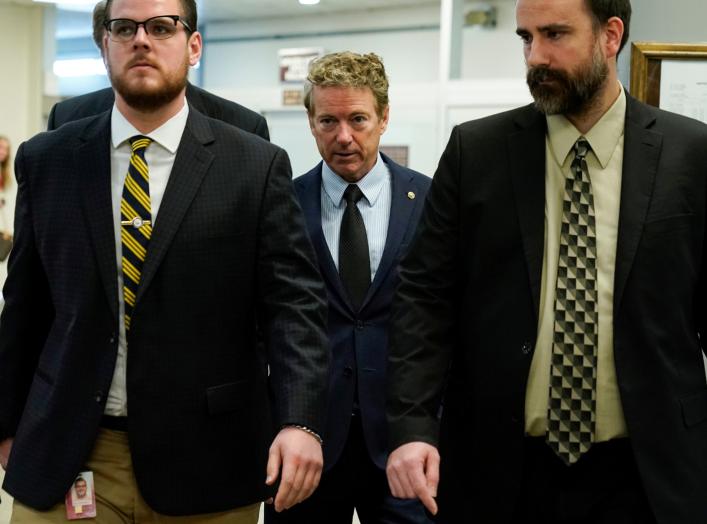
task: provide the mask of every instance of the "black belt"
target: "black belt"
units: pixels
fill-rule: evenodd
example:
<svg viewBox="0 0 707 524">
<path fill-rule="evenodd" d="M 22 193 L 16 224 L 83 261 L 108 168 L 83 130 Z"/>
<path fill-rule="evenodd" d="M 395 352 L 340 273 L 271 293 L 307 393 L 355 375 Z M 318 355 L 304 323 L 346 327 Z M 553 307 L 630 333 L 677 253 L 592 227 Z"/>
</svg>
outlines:
<svg viewBox="0 0 707 524">
<path fill-rule="evenodd" d="M 124 432 L 128 432 L 128 417 L 124 416 L 115 416 L 103 415 L 100 423 L 101 427 L 112 430 Z"/>
</svg>

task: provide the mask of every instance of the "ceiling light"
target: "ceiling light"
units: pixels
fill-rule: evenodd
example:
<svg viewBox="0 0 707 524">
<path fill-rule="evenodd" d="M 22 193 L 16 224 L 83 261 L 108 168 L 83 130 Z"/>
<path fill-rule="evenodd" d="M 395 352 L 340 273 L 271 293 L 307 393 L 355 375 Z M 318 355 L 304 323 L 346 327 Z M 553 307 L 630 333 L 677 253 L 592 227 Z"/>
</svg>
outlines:
<svg viewBox="0 0 707 524">
<path fill-rule="evenodd" d="M 53 64 L 53 71 L 56 76 L 61 78 L 74 77 L 81 77 L 102 75 L 106 75 L 106 70 L 102 59 L 96 58 L 94 59 L 76 59 L 56 60 Z"/>
<path fill-rule="evenodd" d="M 32 0 L 36 3 L 62 4 L 71 5 L 78 5 L 89 6 L 93 7 L 96 3 L 96 0 Z"/>
<path fill-rule="evenodd" d="M 302 5 L 315 5 L 319 3 L 321 1 L 319 0 L 299 0 L 299 3 Z"/>
<path fill-rule="evenodd" d="M 45 4 L 56 4 L 59 9 L 71 10 L 78 11 L 91 12 L 96 4 L 96 0 L 32 0 L 36 3 Z"/>
</svg>

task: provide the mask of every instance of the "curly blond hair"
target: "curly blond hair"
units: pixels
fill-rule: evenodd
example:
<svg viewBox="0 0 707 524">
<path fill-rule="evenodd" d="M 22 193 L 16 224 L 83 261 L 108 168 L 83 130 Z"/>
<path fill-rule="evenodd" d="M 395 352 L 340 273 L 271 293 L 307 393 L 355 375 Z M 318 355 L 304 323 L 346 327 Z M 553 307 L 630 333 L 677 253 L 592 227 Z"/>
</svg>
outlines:
<svg viewBox="0 0 707 524">
<path fill-rule="evenodd" d="M 346 51 L 328 54 L 314 60 L 310 63 L 308 76 L 304 88 L 304 104 L 308 114 L 312 115 L 314 110 L 312 98 L 312 93 L 314 86 L 325 87 L 337 87 L 370 88 L 375 98 L 377 116 L 382 116 L 389 103 L 388 93 L 389 83 L 382 60 L 379 56 L 373 53 L 361 54 Z"/>
</svg>

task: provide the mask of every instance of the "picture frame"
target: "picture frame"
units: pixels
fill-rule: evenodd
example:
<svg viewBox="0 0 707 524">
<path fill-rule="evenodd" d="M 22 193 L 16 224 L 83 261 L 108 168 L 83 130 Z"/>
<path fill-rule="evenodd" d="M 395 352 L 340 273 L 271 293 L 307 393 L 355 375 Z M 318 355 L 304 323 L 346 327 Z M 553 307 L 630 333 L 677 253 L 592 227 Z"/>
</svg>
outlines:
<svg viewBox="0 0 707 524">
<path fill-rule="evenodd" d="M 660 102 L 662 71 L 662 64 L 664 60 L 704 61 L 707 65 L 707 43 L 672 43 L 650 42 L 633 42 L 631 46 L 631 67 L 630 90 L 631 95 L 640 100 L 656 107 L 660 107 Z"/>
</svg>

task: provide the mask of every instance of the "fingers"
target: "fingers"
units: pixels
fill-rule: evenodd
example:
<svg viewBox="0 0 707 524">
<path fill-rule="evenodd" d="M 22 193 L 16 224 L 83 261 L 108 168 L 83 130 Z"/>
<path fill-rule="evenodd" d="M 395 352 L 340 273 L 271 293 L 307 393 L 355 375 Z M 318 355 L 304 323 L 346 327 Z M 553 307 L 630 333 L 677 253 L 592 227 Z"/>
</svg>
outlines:
<svg viewBox="0 0 707 524">
<path fill-rule="evenodd" d="M 439 482 L 439 475 L 440 459 L 439 455 L 436 451 L 428 456 L 425 470 L 428 489 L 433 497 L 437 497 L 437 490 Z"/>
<path fill-rule="evenodd" d="M 268 460 L 266 468 L 266 485 L 273 485 L 277 480 L 281 464 L 281 456 L 279 448 L 279 444 L 276 440 L 270 447 Z"/>
<path fill-rule="evenodd" d="M 433 515 L 437 513 L 437 504 L 433 497 L 432 493 L 427 484 L 427 479 L 422 468 L 420 467 L 410 471 L 408 471 L 409 478 L 409 482 L 415 495 L 411 498 L 417 497 L 428 510 Z"/>
<path fill-rule="evenodd" d="M 311 495 L 318 485 L 321 475 L 323 463 L 321 446 L 315 438 L 300 429 L 292 428 L 284 428 L 276 438 L 277 447 L 273 444 L 272 449 L 277 449 L 279 453 L 278 464 L 282 467 L 280 485 L 274 501 L 275 510 L 279 512 L 289 508 L 301 502 Z"/>
<path fill-rule="evenodd" d="M 295 463 L 296 458 L 292 457 L 284 460 L 283 465 L 282 476 L 279 488 L 275 500 L 275 508 L 278 512 L 289 508 L 299 501 L 306 472 L 305 468 L 300 465 Z"/>
<path fill-rule="evenodd" d="M 439 477 L 439 455 L 436 449 L 431 445 L 419 442 L 414 442 L 401 446 L 390 455 L 386 469 L 391 492 L 395 497 L 411 499 L 418 498 L 432 514 L 437 514 L 437 505 L 435 499 Z"/>
<path fill-rule="evenodd" d="M 311 496 L 318 486 L 321 476 L 321 469 L 311 469 L 307 474 L 304 480 L 302 491 L 303 495 L 303 500 L 305 500 Z"/>
</svg>

